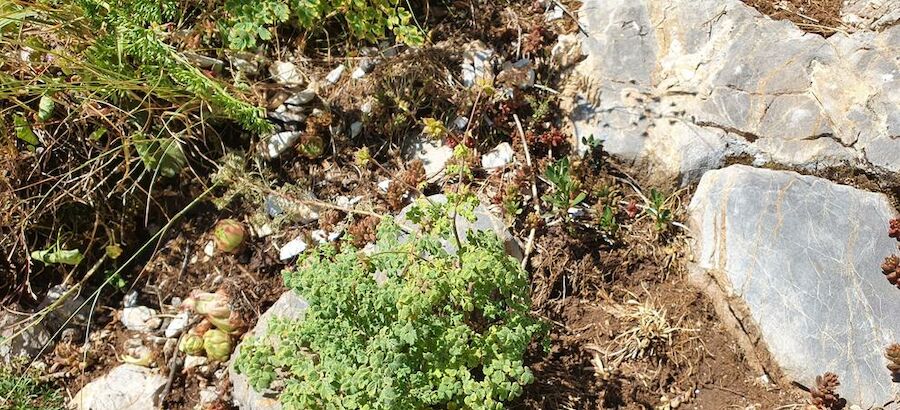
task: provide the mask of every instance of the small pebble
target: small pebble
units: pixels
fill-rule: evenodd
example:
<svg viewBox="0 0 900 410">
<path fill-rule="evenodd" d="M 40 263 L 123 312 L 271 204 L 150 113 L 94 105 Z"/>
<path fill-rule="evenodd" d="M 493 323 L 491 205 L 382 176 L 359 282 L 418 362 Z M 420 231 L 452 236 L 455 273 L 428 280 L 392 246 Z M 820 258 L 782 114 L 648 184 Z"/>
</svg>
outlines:
<svg viewBox="0 0 900 410">
<path fill-rule="evenodd" d="M 143 306 L 136 306 L 123 309 L 121 314 L 120 319 L 123 324 L 127 329 L 140 332 L 145 332 L 157 329 L 161 324 L 161 319 L 156 316 L 157 312 L 153 309 Z"/>
<path fill-rule="evenodd" d="M 189 322 L 189 316 L 188 312 L 181 312 L 173 318 L 165 330 L 165 337 L 172 338 L 180 335 Z"/>
<path fill-rule="evenodd" d="M 306 250 L 308 246 L 304 240 L 300 237 L 298 237 L 284 245 L 280 250 L 279 257 L 282 260 L 288 260 L 295 257 Z"/>
<path fill-rule="evenodd" d="M 328 84 L 334 84 L 339 81 L 347 67 L 341 64 L 327 75 L 325 79 Z"/>
</svg>

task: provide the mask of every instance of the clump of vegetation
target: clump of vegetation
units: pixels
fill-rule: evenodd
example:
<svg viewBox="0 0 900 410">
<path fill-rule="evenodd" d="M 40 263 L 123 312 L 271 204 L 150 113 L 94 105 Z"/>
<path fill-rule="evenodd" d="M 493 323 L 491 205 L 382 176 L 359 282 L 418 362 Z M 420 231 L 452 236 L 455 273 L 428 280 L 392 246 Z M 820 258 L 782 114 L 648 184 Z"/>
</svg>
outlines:
<svg viewBox="0 0 900 410">
<path fill-rule="evenodd" d="M 23 363 L 14 363 L 12 364 L 0 364 L 0 408 L 12 410 L 52 410 L 64 408 L 64 400 L 60 391 L 40 380 L 36 372 L 26 369 Z"/>
<path fill-rule="evenodd" d="M 900 344 L 894 343 L 887 347 L 885 351 L 885 356 L 889 361 L 887 367 L 890 371 L 894 382 L 900 382 Z"/>
<path fill-rule="evenodd" d="M 891 255 L 886 257 L 881 267 L 883 273 L 888 281 L 893 285 L 900 288 L 900 258 L 896 255 Z M 900 243 L 900 218 L 889 221 L 888 236 L 896 239 Z"/>
<path fill-rule="evenodd" d="M 278 24 L 293 22 L 300 27 L 307 30 L 321 29 L 326 23 L 341 16 L 351 37 L 375 42 L 391 31 L 398 41 L 412 45 L 421 44 L 424 40 L 421 30 L 413 25 L 414 20 L 411 12 L 403 7 L 400 0 L 298 0 L 294 1 L 282 0 L 226 0 L 224 10 L 229 17 L 225 23 L 229 47 L 236 49 L 256 48 L 258 40 L 267 41 L 272 38 L 272 32 Z"/>
<path fill-rule="evenodd" d="M 544 196 L 543 200 L 549 203 L 555 211 L 565 216 L 569 209 L 578 205 L 586 198 L 587 194 L 581 190 L 580 183 L 572 177 L 570 170 L 570 162 L 568 157 L 564 157 L 548 167 L 545 173 L 545 177 L 552 185 L 554 189 L 551 193 Z"/>
<path fill-rule="evenodd" d="M 286 285 L 308 299 L 310 306 L 303 321 L 272 321 L 266 340 L 246 340 L 236 364 L 239 371 L 248 375 L 257 390 L 272 388 L 276 377 L 280 383 L 279 400 L 287 408 L 356 408 L 387 409 L 448 408 L 501 409 L 535 378 L 522 361 L 526 348 L 544 332 L 544 325 L 530 315 L 528 276 L 515 260 L 506 255 L 499 239 L 491 232 L 468 232 L 464 242 L 458 239 L 451 220 L 457 214 L 474 220 L 474 197 L 451 194 L 445 204 L 417 204 L 407 218 L 426 229 L 414 238 L 402 239 L 402 230 L 388 217 L 379 225 L 375 252 L 366 255 L 347 243 L 323 246 L 301 258 L 297 270 L 284 273 Z M 442 244 L 449 242 L 461 245 L 455 253 L 448 253 Z"/>
<path fill-rule="evenodd" d="M 823 375 L 816 377 L 816 386 L 810 390 L 811 402 L 817 409 L 828 410 L 840 410 L 844 408 L 847 402 L 837 392 L 837 388 L 841 385 L 837 375 L 831 372 L 827 372 Z"/>
</svg>

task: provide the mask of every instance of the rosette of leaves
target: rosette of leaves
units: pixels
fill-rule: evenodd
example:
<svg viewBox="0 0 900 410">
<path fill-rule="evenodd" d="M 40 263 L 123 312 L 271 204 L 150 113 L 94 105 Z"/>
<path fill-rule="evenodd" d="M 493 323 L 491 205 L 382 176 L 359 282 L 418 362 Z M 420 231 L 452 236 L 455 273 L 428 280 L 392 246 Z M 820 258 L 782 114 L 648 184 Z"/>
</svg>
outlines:
<svg viewBox="0 0 900 410">
<path fill-rule="evenodd" d="M 543 324 L 531 316 L 527 276 L 516 261 L 505 254 L 500 240 L 491 232 L 469 232 L 458 251 L 450 254 L 441 243 L 455 240 L 450 215 L 472 215 L 474 200 L 450 196 L 446 204 L 424 206 L 407 216 L 427 231 L 408 238 L 389 217 L 383 220 L 378 229 L 376 252 L 366 255 L 345 241 L 339 247 L 328 243 L 302 257 L 296 270 L 284 272 L 285 284 L 307 299 L 310 306 L 303 320 L 272 320 L 266 338 L 245 340 L 236 363 L 238 371 L 248 375 L 257 391 L 280 385 L 279 400 L 286 409 L 362 408 L 373 409 L 415 409 L 438 408 L 503 409 L 503 404 L 517 397 L 535 377 L 522 361 L 526 348 L 546 331 Z"/>
</svg>

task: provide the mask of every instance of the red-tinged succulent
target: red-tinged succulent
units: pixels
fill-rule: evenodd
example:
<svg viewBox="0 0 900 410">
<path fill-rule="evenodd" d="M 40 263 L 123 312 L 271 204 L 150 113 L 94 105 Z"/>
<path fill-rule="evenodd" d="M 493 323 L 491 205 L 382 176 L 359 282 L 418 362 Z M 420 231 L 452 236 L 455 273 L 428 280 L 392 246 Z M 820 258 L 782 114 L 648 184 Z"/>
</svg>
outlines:
<svg viewBox="0 0 900 410">
<path fill-rule="evenodd" d="M 888 233 L 889 237 L 894 238 L 900 241 L 900 218 L 895 218 L 897 219 L 893 219 L 889 222 L 889 226 Z"/>
<path fill-rule="evenodd" d="M 218 222 L 214 230 L 214 240 L 218 250 L 228 253 L 232 253 L 239 249 L 245 239 L 246 233 L 242 224 L 236 220 L 230 219 L 226 219 Z"/>
<path fill-rule="evenodd" d="M 885 352 L 885 356 L 890 362 L 886 367 L 891 371 L 892 377 L 894 382 L 900 382 L 900 344 L 894 343 L 887 347 Z"/>
<path fill-rule="evenodd" d="M 846 405 L 846 400 L 841 398 L 836 391 L 840 384 L 838 377 L 836 374 L 827 371 L 824 375 L 816 377 L 816 386 L 810 390 L 811 401 L 818 409 L 827 410 L 842 410 Z"/>
<path fill-rule="evenodd" d="M 891 284 L 900 288 L 900 259 L 895 254 L 886 258 L 881 266 L 883 273 Z"/>
</svg>

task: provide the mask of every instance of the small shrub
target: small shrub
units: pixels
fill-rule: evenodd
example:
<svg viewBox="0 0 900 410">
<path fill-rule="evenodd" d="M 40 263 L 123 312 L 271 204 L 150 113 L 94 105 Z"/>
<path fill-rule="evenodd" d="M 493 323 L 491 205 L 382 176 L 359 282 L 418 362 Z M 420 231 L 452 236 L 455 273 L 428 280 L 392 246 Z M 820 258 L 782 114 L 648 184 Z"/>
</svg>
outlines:
<svg viewBox="0 0 900 410">
<path fill-rule="evenodd" d="M 522 361 L 526 349 L 545 327 L 529 315 L 530 303 L 527 276 L 516 261 L 505 254 L 502 244 L 493 233 L 470 232 L 458 253 L 448 253 L 441 243 L 454 237 L 450 216 L 455 213 L 473 218 L 474 201 L 450 194 L 448 204 L 416 207 L 408 216 L 428 232 L 402 241 L 400 228 L 388 217 L 379 225 L 375 252 L 367 256 L 346 242 L 339 248 L 327 244 L 302 258 L 296 271 L 284 272 L 285 284 L 305 297 L 311 305 L 303 321 L 272 321 L 266 340 L 246 340 L 236 365 L 259 390 L 269 388 L 277 378 L 281 389 L 279 399 L 286 409 L 362 408 L 373 409 L 415 409 L 438 408 L 503 409 L 503 404 L 517 397 L 534 377 Z"/>
</svg>

